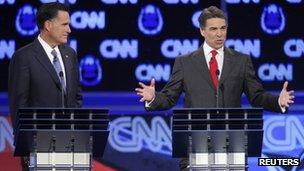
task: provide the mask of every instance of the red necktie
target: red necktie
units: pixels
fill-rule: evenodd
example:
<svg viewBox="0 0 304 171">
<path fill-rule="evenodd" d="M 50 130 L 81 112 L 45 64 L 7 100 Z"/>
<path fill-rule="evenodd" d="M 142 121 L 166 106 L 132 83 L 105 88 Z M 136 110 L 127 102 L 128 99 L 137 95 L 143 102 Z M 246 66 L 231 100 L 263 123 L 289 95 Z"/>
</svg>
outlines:
<svg viewBox="0 0 304 171">
<path fill-rule="evenodd" d="M 210 75 L 215 89 L 217 89 L 218 83 L 218 72 L 217 74 L 218 70 L 217 72 L 218 68 L 218 64 L 216 58 L 215 58 L 217 54 L 217 51 L 216 50 L 212 50 L 210 53 L 212 54 L 211 60 L 209 62 L 209 68 L 210 66 L 209 71 Z"/>
</svg>

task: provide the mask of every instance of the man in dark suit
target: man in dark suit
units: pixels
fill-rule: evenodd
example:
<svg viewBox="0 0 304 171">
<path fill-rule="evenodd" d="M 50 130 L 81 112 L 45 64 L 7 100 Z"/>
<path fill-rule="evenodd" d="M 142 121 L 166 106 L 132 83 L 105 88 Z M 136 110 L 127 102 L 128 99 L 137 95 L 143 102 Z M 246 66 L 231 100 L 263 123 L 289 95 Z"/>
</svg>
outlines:
<svg viewBox="0 0 304 171">
<path fill-rule="evenodd" d="M 69 25 L 69 10 L 66 5 L 59 3 L 48 3 L 42 5 L 37 12 L 36 19 L 40 33 L 37 38 L 33 42 L 26 46 L 21 48 L 14 53 L 9 68 L 9 95 L 10 109 L 13 126 L 15 130 L 15 121 L 18 109 L 24 107 L 76 107 L 81 107 L 82 103 L 81 87 L 79 81 L 79 71 L 77 57 L 76 53 L 73 49 L 66 45 L 69 33 L 71 32 Z M 25 169 L 27 164 L 23 161 L 24 167 Z"/>
<path fill-rule="evenodd" d="M 177 57 L 174 64 L 172 74 L 166 86 L 159 92 L 155 92 L 155 81 L 153 78 L 149 86 L 139 82 L 140 88 L 134 89 L 141 98 L 140 101 L 145 102 L 145 106 L 147 110 L 159 110 L 171 108 L 175 105 L 181 93 L 185 92 L 185 107 L 190 108 L 241 107 L 241 96 L 244 92 L 253 107 L 262 107 L 267 110 L 278 112 L 285 112 L 287 107 L 292 103 L 294 98 L 293 91 L 287 91 L 287 82 L 285 82 L 279 97 L 270 94 L 266 92 L 256 75 L 249 55 L 242 54 L 231 49 L 224 47 L 227 31 L 227 20 L 224 12 L 216 7 L 212 6 L 204 9 L 199 18 L 200 28 L 200 33 L 205 40 L 202 46 L 197 50 L 188 54 Z M 188 164 L 188 160 L 181 160 L 180 165 L 180 169 L 185 169 Z"/>
</svg>

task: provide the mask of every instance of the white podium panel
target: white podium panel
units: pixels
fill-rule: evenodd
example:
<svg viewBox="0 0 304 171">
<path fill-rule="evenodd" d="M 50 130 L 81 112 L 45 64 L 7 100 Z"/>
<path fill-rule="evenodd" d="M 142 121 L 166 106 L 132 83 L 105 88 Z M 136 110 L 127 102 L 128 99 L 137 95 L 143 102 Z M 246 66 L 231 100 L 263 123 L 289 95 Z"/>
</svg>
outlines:
<svg viewBox="0 0 304 171">
<path fill-rule="evenodd" d="M 189 166 L 189 170 L 194 171 L 232 171 L 230 170 L 237 171 L 245 171 L 247 166 L 246 165 L 246 160 L 245 153 L 190 153 L 189 156 L 189 161 L 190 165 Z"/>
<path fill-rule="evenodd" d="M 31 153 L 30 161 L 30 165 L 29 167 L 31 171 L 82 171 L 90 171 L 91 169 L 91 158 L 90 153 Z"/>
</svg>

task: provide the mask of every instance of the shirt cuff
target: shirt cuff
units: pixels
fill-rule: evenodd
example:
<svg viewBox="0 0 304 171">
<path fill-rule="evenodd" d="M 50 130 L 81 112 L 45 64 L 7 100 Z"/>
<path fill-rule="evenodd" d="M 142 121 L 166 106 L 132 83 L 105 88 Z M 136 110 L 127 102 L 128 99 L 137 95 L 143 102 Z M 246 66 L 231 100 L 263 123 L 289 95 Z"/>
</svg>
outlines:
<svg viewBox="0 0 304 171">
<path fill-rule="evenodd" d="M 278 99 L 278 103 L 280 107 L 282 113 L 285 113 L 286 111 L 286 107 L 282 107 L 280 104 L 280 96 Z"/>
<path fill-rule="evenodd" d="M 145 101 L 145 108 L 147 108 L 151 107 L 152 102 L 154 101 L 155 97 L 149 102 Z"/>
</svg>

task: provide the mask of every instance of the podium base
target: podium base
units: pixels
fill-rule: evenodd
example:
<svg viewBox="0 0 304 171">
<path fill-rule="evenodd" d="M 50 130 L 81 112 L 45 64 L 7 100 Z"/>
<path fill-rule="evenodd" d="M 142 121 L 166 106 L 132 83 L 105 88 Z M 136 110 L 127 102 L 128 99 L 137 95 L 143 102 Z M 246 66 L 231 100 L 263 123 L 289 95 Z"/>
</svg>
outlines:
<svg viewBox="0 0 304 171">
<path fill-rule="evenodd" d="M 31 153 L 29 170 L 32 171 L 59 171 L 57 170 L 64 171 L 91 171 L 91 157 L 90 153 L 57 153 L 53 152 L 55 153 Z"/>
<path fill-rule="evenodd" d="M 194 171 L 211 171 L 209 170 L 216 171 L 227 171 L 225 170 L 242 171 L 247 170 L 247 164 L 246 160 L 245 153 L 190 153 L 189 156 L 189 170 Z"/>
</svg>

